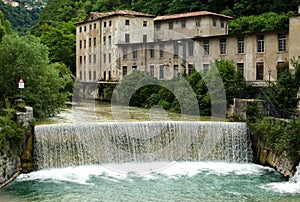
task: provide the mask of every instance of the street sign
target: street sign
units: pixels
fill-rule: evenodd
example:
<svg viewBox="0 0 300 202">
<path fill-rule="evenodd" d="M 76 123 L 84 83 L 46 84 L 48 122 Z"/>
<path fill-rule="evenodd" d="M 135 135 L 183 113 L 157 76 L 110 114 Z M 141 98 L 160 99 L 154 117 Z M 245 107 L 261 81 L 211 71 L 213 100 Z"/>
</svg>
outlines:
<svg viewBox="0 0 300 202">
<path fill-rule="evenodd" d="M 18 83 L 18 87 L 19 89 L 23 89 L 24 87 L 24 82 L 22 78 L 21 77 Z"/>
</svg>

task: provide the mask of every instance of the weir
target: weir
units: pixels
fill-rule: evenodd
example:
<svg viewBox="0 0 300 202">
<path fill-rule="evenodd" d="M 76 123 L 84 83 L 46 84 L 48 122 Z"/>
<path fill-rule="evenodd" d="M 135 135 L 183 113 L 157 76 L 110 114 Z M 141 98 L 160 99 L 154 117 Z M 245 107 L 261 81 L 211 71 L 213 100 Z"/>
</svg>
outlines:
<svg viewBox="0 0 300 202">
<path fill-rule="evenodd" d="M 213 161 L 236 162 L 252 162 L 252 153 L 250 136 L 247 132 L 247 128 L 245 123 L 224 122 L 187 122 L 165 121 L 163 122 L 112 122 L 100 123 L 66 124 L 40 125 L 35 127 L 34 157 L 37 170 L 62 167 L 84 165 L 91 165 L 109 163 L 144 162 L 175 161 Z"/>
</svg>

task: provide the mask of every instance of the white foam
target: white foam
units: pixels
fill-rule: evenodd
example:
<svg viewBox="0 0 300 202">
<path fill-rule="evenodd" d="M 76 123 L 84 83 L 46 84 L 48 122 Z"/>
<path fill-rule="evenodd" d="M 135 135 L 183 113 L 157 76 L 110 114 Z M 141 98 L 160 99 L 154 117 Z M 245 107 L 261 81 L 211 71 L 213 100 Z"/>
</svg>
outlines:
<svg viewBox="0 0 300 202">
<path fill-rule="evenodd" d="M 43 181 L 51 181 L 58 182 L 65 181 L 82 184 L 87 184 L 91 176 L 100 176 L 106 179 L 113 180 L 125 179 L 130 181 L 129 175 L 135 175 L 147 179 L 154 178 L 158 174 L 173 178 L 181 176 L 188 176 L 190 177 L 200 173 L 220 175 L 227 175 L 232 173 L 236 175 L 261 175 L 265 172 L 272 172 L 272 169 L 254 164 L 243 164 L 212 162 L 154 162 L 152 163 L 139 163 L 117 164 L 72 167 L 51 169 L 38 171 L 27 174 L 23 174 L 18 177 L 17 180 L 22 181 L 38 180 Z M 141 168 L 144 172 L 138 172 Z M 146 169 L 147 167 L 148 171 L 145 173 Z"/>
<path fill-rule="evenodd" d="M 204 172 L 207 174 L 226 175 L 233 173 L 237 175 L 261 175 L 263 172 L 268 171 L 273 171 L 273 169 L 272 169 L 254 164 L 245 164 L 235 163 L 215 162 L 178 162 L 173 166 L 164 170 L 160 173 L 170 176 L 175 175 L 182 175 L 193 176 L 199 173 Z"/>
<path fill-rule="evenodd" d="M 279 182 L 277 183 L 270 183 L 266 185 L 261 186 L 261 188 L 262 188 L 272 191 L 276 192 L 281 193 L 293 194 L 300 193 L 300 184 L 296 182 Z"/>
<path fill-rule="evenodd" d="M 292 194 L 296 194 L 300 193 L 300 166 L 297 166 L 297 171 L 293 177 L 287 182 L 270 183 L 264 186 L 261 187 L 268 190 L 271 190 L 275 192 L 284 193 Z"/>
<path fill-rule="evenodd" d="M 87 182 L 90 178 L 90 176 L 94 175 L 98 176 L 101 175 L 107 175 L 116 179 L 121 178 L 126 178 L 126 175 L 122 175 L 119 173 L 114 172 L 107 168 L 103 166 L 79 166 L 77 167 L 57 168 L 53 169 L 45 170 L 38 171 L 27 174 L 23 174 L 18 177 L 17 180 L 20 181 L 29 181 L 33 180 L 48 181 L 53 181 L 58 182 L 63 181 L 72 182 L 80 184 L 87 184 Z"/>
</svg>

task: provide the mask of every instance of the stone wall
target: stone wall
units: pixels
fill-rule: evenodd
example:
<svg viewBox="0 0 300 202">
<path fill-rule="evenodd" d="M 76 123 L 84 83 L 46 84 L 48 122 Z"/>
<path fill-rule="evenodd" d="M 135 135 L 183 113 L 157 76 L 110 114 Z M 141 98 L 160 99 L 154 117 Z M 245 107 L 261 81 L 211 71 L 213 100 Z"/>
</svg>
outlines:
<svg viewBox="0 0 300 202">
<path fill-rule="evenodd" d="M 294 162 L 289 159 L 286 152 L 278 152 L 276 149 L 272 148 L 265 147 L 265 145 L 259 140 L 252 137 L 252 142 L 254 162 L 261 165 L 273 167 L 274 169 L 285 177 L 289 178 L 293 176 L 294 175 L 296 171 L 296 167 L 298 166 L 298 162 Z"/>
<path fill-rule="evenodd" d="M 20 164 L 21 166 L 20 159 L 15 153 L 6 154 L 9 152 L 0 151 L 0 188 L 1 188 L 7 184 L 20 174 L 21 170 Z"/>
<path fill-rule="evenodd" d="M 33 166 L 32 153 L 33 150 L 32 145 L 33 139 L 32 127 L 33 111 L 31 107 L 24 107 L 18 109 L 21 111 L 16 113 L 16 117 L 17 121 L 27 128 L 26 133 L 26 138 L 23 145 L 21 157 L 20 156 L 19 146 L 15 145 L 10 145 L 7 149 L 3 150 L 0 149 L 0 188 L 5 186 L 16 178 L 20 173 L 29 172 L 33 170 Z"/>
<path fill-rule="evenodd" d="M 247 107 L 249 102 L 254 102 L 254 101 L 258 102 L 258 105 L 260 113 L 264 115 L 268 115 L 268 109 L 263 106 L 269 104 L 267 103 L 264 104 L 265 101 L 261 100 L 251 99 L 244 99 L 234 98 L 234 104 L 229 107 L 230 110 L 227 110 L 231 112 L 228 112 L 228 115 L 231 116 L 239 116 L 244 120 L 248 119 L 247 118 L 246 113 Z"/>
</svg>

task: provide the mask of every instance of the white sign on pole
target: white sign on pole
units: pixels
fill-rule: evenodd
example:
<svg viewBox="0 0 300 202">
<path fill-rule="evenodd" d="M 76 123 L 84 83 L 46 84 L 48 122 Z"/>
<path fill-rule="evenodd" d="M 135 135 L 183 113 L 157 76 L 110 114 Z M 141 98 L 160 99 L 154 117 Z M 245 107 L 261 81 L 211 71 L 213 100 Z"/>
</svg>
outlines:
<svg viewBox="0 0 300 202">
<path fill-rule="evenodd" d="M 18 83 L 18 87 L 19 89 L 23 89 L 24 87 L 24 82 L 22 78 L 21 78 Z"/>
</svg>

